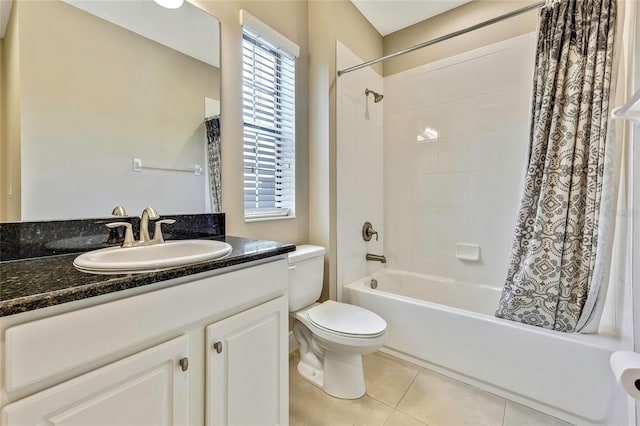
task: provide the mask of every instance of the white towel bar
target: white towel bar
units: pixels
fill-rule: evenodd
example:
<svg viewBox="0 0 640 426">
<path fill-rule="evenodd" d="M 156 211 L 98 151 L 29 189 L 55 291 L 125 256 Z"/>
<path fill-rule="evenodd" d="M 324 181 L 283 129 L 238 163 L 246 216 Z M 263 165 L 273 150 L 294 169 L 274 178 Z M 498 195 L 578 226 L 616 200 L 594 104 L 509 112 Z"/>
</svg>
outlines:
<svg viewBox="0 0 640 426">
<path fill-rule="evenodd" d="M 151 170 L 168 171 L 181 172 L 192 173 L 196 175 L 201 175 L 203 170 L 201 166 L 197 164 L 190 168 L 184 167 L 186 168 L 171 167 L 152 165 L 143 165 L 142 160 L 135 158 L 133 160 L 133 172 L 142 172 L 142 170 Z"/>
</svg>

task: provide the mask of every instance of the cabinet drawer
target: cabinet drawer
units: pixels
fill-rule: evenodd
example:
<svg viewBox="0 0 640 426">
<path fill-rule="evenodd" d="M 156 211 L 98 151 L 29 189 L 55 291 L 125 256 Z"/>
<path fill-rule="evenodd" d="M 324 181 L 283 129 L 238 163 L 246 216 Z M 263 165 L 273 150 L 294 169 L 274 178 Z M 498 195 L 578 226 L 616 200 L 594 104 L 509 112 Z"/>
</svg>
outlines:
<svg viewBox="0 0 640 426">
<path fill-rule="evenodd" d="M 5 385 L 7 391 L 11 392 L 63 374 L 90 364 L 95 367 L 96 363 L 104 363 L 117 357 L 128 355 L 135 346 L 205 320 L 217 320 L 286 293 L 286 260 L 283 259 L 135 296 L 15 326 L 6 330 L 4 351 Z"/>
</svg>

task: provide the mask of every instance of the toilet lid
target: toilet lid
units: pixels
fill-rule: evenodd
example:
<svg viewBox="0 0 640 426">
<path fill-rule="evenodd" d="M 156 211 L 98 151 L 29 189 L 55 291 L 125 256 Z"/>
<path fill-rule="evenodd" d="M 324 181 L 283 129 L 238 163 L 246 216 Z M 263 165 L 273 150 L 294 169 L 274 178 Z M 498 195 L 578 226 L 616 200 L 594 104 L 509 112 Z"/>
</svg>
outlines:
<svg viewBox="0 0 640 426">
<path fill-rule="evenodd" d="M 343 335 L 357 337 L 376 337 L 382 335 L 386 329 L 386 322 L 378 315 L 366 309 L 353 305 L 331 301 L 327 301 L 307 311 L 311 322 L 315 325 L 330 332 Z"/>
</svg>

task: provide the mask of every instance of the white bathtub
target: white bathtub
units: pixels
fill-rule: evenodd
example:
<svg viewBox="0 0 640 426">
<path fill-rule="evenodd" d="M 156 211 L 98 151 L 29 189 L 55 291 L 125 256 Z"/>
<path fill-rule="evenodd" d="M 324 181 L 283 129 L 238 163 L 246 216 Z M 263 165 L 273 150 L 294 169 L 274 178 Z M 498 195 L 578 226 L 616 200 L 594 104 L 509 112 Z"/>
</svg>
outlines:
<svg viewBox="0 0 640 426">
<path fill-rule="evenodd" d="M 610 353 L 619 349 L 618 339 L 612 336 L 571 334 L 556 332 L 512 322 L 494 317 L 501 289 L 470 283 L 462 283 L 394 270 L 385 270 L 345 286 L 344 295 L 347 302 L 367 308 L 382 316 L 388 323 L 386 348 L 395 353 L 470 383 L 551 414 L 577 423 L 618 424 L 626 419 L 626 397 L 616 384 L 609 366 Z M 377 289 L 372 289 L 370 285 L 372 277 L 378 281 Z"/>
</svg>

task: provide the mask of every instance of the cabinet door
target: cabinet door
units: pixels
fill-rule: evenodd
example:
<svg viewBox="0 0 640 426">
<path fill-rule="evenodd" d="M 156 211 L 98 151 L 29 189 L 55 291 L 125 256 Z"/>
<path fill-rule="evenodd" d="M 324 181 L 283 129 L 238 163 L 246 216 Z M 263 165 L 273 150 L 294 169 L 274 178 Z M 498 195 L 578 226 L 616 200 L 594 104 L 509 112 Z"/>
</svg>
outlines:
<svg viewBox="0 0 640 426">
<path fill-rule="evenodd" d="M 288 424 L 288 312 L 286 295 L 206 327 L 206 340 L 207 346 L 206 413 L 207 425 L 259 425 L 263 426 Z"/>
<path fill-rule="evenodd" d="M 182 368 L 189 366 L 181 359 L 187 359 L 189 347 L 187 337 L 182 336 L 38 393 L 6 406 L 2 411 L 2 424 L 7 426 L 16 425 L 48 425 L 65 426 L 124 425 L 131 426 L 146 425 L 150 426 L 188 424 L 188 409 L 189 373 Z"/>
</svg>

